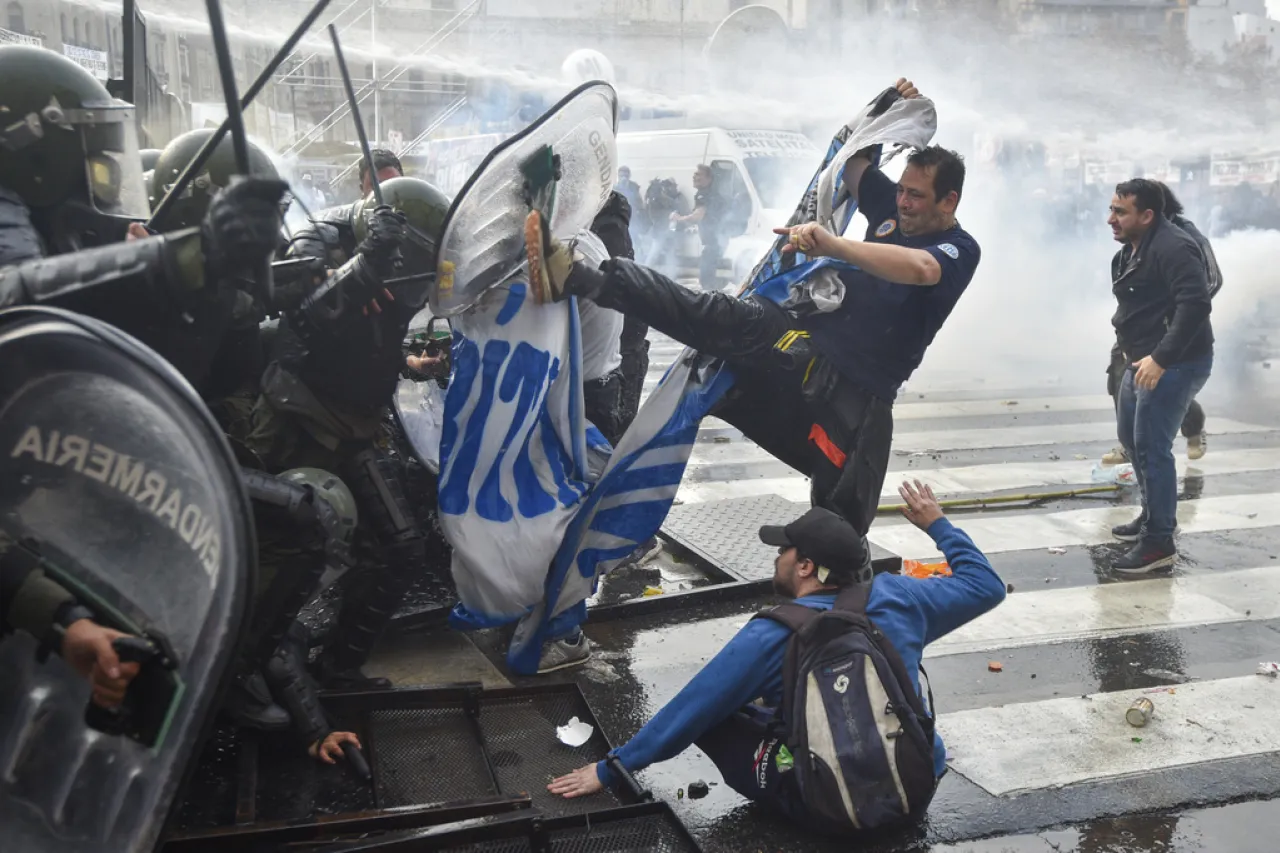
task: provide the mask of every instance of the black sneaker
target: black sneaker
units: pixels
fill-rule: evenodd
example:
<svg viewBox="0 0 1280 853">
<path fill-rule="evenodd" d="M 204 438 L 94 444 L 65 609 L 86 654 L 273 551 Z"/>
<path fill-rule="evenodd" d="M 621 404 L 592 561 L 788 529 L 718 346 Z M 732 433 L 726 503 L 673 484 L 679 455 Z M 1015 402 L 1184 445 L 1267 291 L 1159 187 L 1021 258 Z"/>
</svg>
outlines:
<svg viewBox="0 0 1280 853">
<path fill-rule="evenodd" d="M 1144 513 L 1132 521 L 1112 528 L 1111 532 L 1114 538 L 1120 541 L 1127 542 L 1136 542 L 1141 540 L 1146 521 L 1146 517 Z"/>
<path fill-rule="evenodd" d="M 1163 540 L 1144 539 L 1127 553 L 1112 562 L 1112 569 L 1117 573 L 1131 575 L 1145 574 L 1159 569 L 1172 567 L 1177 557 L 1177 551 L 1171 537 Z"/>
</svg>

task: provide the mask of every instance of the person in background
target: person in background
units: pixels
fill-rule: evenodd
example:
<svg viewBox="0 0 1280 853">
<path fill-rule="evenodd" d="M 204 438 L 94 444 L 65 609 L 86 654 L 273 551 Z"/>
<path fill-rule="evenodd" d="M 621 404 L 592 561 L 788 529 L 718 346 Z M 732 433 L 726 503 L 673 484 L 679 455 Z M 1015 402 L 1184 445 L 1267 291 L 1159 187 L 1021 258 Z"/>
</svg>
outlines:
<svg viewBox="0 0 1280 853">
<path fill-rule="evenodd" d="M 704 291 L 718 290 L 717 269 L 724 250 L 721 241 L 720 227 L 724 214 L 724 204 L 715 187 L 714 173 L 708 164 L 699 164 L 692 178 L 696 191 L 693 211 L 687 214 L 672 213 L 671 221 L 678 224 L 696 224 L 703 247 L 699 267 L 699 282 Z"/>
<path fill-rule="evenodd" d="M 1124 574 L 1142 574 L 1174 564 L 1178 480 L 1172 453 L 1172 442 L 1195 396 L 1209 378 L 1213 363 L 1213 335 L 1210 322 L 1211 304 L 1204 257 L 1195 240 L 1164 215 L 1164 194 L 1158 182 L 1140 178 L 1118 184 L 1110 206 L 1109 224 L 1121 248 L 1112 261 L 1113 292 L 1118 302 L 1112 321 L 1126 368 L 1120 384 L 1117 411 L 1118 438 L 1133 466 L 1141 492 L 1142 512 L 1136 519 L 1111 530 L 1117 540 L 1136 543 L 1129 552 L 1111 563 L 1114 570 Z"/>
<path fill-rule="evenodd" d="M 772 806 L 802 827 L 810 822 L 792 767 L 779 757 L 788 747 L 771 728 L 784 691 L 783 665 L 791 634 L 785 625 L 768 619 L 751 619 L 707 665 L 630 740 L 612 753 L 631 774 L 669 759 L 695 744 L 717 765 L 727 785 L 746 798 Z M 930 488 L 904 482 L 898 491 L 906 503 L 902 514 L 931 537 L 948 560 L 952 575 L 922 579 L 883 573 L 872 579 L 865 614 L 897 650 L 919 696 L 918 673 L 925 647 L 1001 604 L 1007 587 L 971 539 L 947 520 Z M 857 583 L 864 544 L 859 532 L 827 509 L 814 508 L 786 526 L 761 527 L 760 540 L 778 549 L 773 580 L 776 593 L 815 610 L 831 610 L 840 591 Z M 620 782 L 604 760 L 581 768 L 550 782 L 548 791 L 567 798 L 587 796 Z M 939 779 L 946 770 L 946 749 L 936 732 L 933 745 L 933 771 Z"/>
<path fill-rule="evenodd" d="M 618 180 L 613 190 L 625 198 L 633 211 L 642 207 L 642 197 L 640 185 L 632 180 L 630 167 L 623 165 L 618 169 Z"/>
<path fill-rule="evenodd" d="M 675 274 L 675 253 L 677 230 L 674 226 L 677 217 L 689 211 L 687 200 L 679 190 L 674 178 L 655 179 L 650 182 L 645 194 L 644 207 L 648 224 L 648 241 L 645 264 L 671 275 Z"/>
<path fill-rule="evenodd" d="M 380 183 L 404 175 L 400 159 L 391 151 L 384 149 L 374 149 L 370 152 L 377 171 L 377 176 Z M 367 197 L 372 191 L 372 183 L 369 176 L 368 162 L 362 157 L 360 161 L 359 171 L 361 190 L 361 197 Z"/>
<path fill-rule="evenodd" d="M 1201 253 L 1211 300 L 1220 291 L 1223 282 L 1222 275 L 1209 239 L 1184 214 L 1184 207 L 1167 185 L 1162 182 L 1156 182 L 1162 190 L 1165 217 L 1194 240 Z M 1202 406 L 1193 398 L 1181 426 L 1181 433 L 1187 440 L 1187 457 L 1193 461 L 1201 459 L 1207 451 L 1206 417 Z M 1111 362 L 1108 371 L 1108 393 L 1114 400 L 1118 400 L 1118 391 L 1126 366 L 1118 344 L 1113 346 Z M 1123 447 L 1117 447 L 1102 457 L 1103 465 L 1115 465 L 1130 461 Z"/>
</svg>

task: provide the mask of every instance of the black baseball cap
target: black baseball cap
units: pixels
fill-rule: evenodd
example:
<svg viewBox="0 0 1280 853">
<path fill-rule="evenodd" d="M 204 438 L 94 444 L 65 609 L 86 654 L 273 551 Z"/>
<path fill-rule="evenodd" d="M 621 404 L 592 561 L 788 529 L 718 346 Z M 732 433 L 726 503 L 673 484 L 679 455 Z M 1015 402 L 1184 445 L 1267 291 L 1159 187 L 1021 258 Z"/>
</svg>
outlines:
<svg viewBox="0 0 1280 853">
<path fill-rule="evenodd" d="M 859 576 L 866 559 L 864 539 L 846 520 L 828 510 L 815 506 L 799 518 L 784 526 L 761 526 L 759 533 L 761 541 L 770 546 L 786 548 L 795 547 L 802 555 L 828 571 L 826 576 L 819 570 L 819 581 L 827 584 L 829 577 L 834 585 L 850 583 Z"/>
</svg>

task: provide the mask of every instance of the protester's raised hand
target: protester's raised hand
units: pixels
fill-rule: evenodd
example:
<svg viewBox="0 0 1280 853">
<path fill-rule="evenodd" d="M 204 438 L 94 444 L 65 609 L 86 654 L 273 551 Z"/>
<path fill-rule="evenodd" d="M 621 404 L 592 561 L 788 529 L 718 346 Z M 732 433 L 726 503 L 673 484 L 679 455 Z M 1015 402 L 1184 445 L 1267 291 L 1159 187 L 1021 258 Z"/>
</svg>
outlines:
<svg viewBox="0 0 1280 853">
<path fill-rule="evenodd" d="M 944 514 L 931 488 L 917 479 L 914 484 L 905 480 L 899 488 L 899 493 L 905 504 L 902 510 L 903 515 L 914 525 L 922 530 L 927 530 L 933 523 L 942 518 Z"/>
<path fill-rule="evenodd" d="M 912 81 L 905 78 L 901 78 L 895 83 L 895 87 L 901 96 L 905 99 L 912 99 L 921 97 L 921 94 Z"/>
</svg>

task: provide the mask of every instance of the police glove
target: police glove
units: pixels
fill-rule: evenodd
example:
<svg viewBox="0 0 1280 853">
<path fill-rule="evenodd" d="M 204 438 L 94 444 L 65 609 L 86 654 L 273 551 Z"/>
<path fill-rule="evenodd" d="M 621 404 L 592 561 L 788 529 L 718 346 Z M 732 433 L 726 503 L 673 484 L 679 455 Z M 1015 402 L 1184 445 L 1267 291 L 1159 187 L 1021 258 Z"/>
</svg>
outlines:
<svg viewBox="0 0 1280 853">
<path fill-rule="evenodd" d="M 406 219 L 403 213 L 386 205 L 379 205 L 367 215 L 367 235 L 356 250 L 371 261 L 381 276 L 391 274 L 400 256 L 399 251 L 407 236 Z"/>
<path fill-rule="evenodd" d="M 251 270 L 272 256 L 279 246 L 281 226 L 280 202 L 288 188 L 288 183 L 277 179 L 235 176 L 227 187 L 212 200 L 202 226 L 203 243 L 209 272 L 218 275 Z"/>
</svg>

